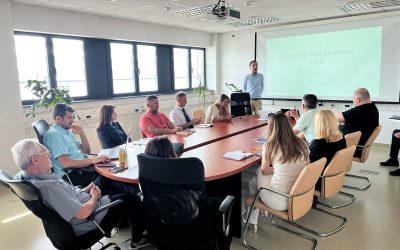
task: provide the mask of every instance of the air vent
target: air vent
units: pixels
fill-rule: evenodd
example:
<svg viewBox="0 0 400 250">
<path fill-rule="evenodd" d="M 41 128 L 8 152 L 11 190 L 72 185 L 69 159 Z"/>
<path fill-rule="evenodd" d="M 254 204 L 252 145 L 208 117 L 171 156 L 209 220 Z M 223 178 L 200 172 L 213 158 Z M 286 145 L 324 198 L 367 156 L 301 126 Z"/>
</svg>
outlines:
<svg viewBox="0 0 400 250">
<path fill-rule="evenodd" d="M 378 1 L 366 3 L 354 4 L 346 5 L 341 8 L 346 12 L 350 12 L 361 11 L 369 9 L 380 8 L 386 7 L 399 6 L 400 8 L 400 0 L 385 0 L 381 1 Z"/>
<path fill-rule="evenodd" d="M 172 12 L 170 13 L 172 14 L 185 17 L 204 16 L 210 14 L 211 14 L 212 10 L 213 9 L 215 5 L 208 5 L 206 6 L 202 6 L 191 8 L 180 10 Z M 227 8 L 230 9 L 234 9 L 232 10 L 238 9 L 235 7 L 230 5 L 226 5 Z"/>
<path fill-rule="evenodd" d="M 264 17 L 262 18 L 256 18 L 244 20 L 236 22 L 228 23 L 228 25 L 233 25 L 231 26 L 239 27 L 255 25 L 266 24 L 275 23 L 281 21 L 281 19 L 274 17 Z"/>
</svg>

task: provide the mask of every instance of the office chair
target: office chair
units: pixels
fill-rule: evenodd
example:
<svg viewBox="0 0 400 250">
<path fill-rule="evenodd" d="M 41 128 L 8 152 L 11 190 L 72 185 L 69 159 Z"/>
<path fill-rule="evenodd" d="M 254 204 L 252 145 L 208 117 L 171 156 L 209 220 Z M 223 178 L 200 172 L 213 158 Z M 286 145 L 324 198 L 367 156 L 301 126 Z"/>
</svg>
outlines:
<svg viewBox="0 0 400 250">
<path fill-rule="evenodd" d="M 320 190 L 315 190 L 314 195 L 318 197 L 324 198 L 328 198 L 339 194 L 350 197 L 350 201 L 346 203 L 339 205 L 331 205 L 324 202 L 318 201 L 318 204 L 334 209 L 343 207 L 349 205 L 354 202 L 356 197 L 352 194 L 341 191 L 344 181 L 347 166 L 352 164 L 353 157 L 356 147 L 354 144 L 344 149 L 337 151 L 329 164 L 325 169 L 322 174 L 321 178 L 321 186 Z"/>
<path fill-rule="evenodd" d="M 42 120 L 38 120 L 32 123 L 32 126 L 36 134 L 39 141 L 39 143 L 43 144 L 43 136 L 49 129 L 49 125 L 46 120 L 40 119 Z"/>
<path fill-rule="evenodd" d="M 231 115 L 237 117 L 235 116 L 251 115 L 252 113 L 250 102 L 250 94 L 248 93 L 232 93 L 230 97 L 231 101 Z"/>
<path fill-rule="evenodd" d="M 382 128 L 382 125 L 378 125 L 380 126 L 376 127 L 366 142 L 365 145 L 357 145 L 357 149 L 361 149 L 361 152 L 360 156 L 354 156 L 352 160 L 360 163 L 362 163 L 367 162 L 370 151 L 372 145 L 375 140 L 379 134 Z M 346 173 L 346 176 L 361 179 L 366 180 L 367 184 L 364 186 L 358 186 L 344 185 L 344 187 L 360 190 L 365 190 L 370 187 L 371 183 L 370 179 L 368 177 L 359 175 L 350 174 Z M 345 137 L 347 141 L 347 137 L 345 136 Z"/>
<path fill-rule="evenodd" d="M 268 213 L 273 226 L 311 241 L 313 242 L 313 249 L 316 249 L 318 244 L 316 239 L 278 224 L 274 220 L 275 217 L 291 225 L 312 233 L 316 233 L 316 232 L 301 225 L 294 222 L 309 212 L 312 207 L 315 185 L 322 172 L 323 169 L 326 163 L 326 158 L 323 158 L 308 165 L 303 169 L 292 188 L 289 194 L 285 194 L 269 188 L 261 187 L 256 194 L 245 199 L 245 203 L 247 206 L 251 206 L 250 211 L 247 217 L 241 240 L 244 246 L 250 249 L 257 249 L 247 243 L 246 238 L 246 234 L 251 214 L 255 208 L 257 208 Z M 282 211 L 274 210 L 263 203 L 259 198 L 260 192 L 268 189 L 269 191 L 288 198 L 288 210 Z M 315 207 L 314 209 L 327 213 L 326 211 Z"/>
<path fill-rule="evenodd" d="M 55 248 L 64 250 L 76 250 L 89 248 L 97 242 L 102 245 L 101 249 L 105 249 L 112 246 L 117 250 L 120 249 L 116 243 L 112 242 L 105 245 L 103 243 L 99 242 L 104 236 L 108 238 L 116 236 L 105 232 L 95 220 L 95 216 L 99 213 L 114 206 L 121 204 L 123 200 L 117 200 L 111 203 L 101 207 L 94 211 L 86 220 L 91 220 L 95 223 L 99 230 L 94 230 L 83 235 L 79 236 L 75 236 L 72 226 L 66 221 L 56 212 L 45 205 L 42 200 L 41 194 L 38 188 L 30 182 L 25 180 L 14 180 L 7 174 L 4 171 L 0 170 L 0 182 L 12 190 L 13 193 L 18 196 L 28 209 L 34 214 L 41 219 L 47 236 L 50 240 Z M 112 231 L 117 232 L 117 230 L 113 230 Z"/>
<path fill-rule="evenodd" d="M 147 230 L 148 234 L 148 240 L 156 245 L 160 249 L 215 249 L 217 240 L 218 242 L 228 241 L 227 250 L 230 244 L 229 227 L 230 216 L 234 200 L 234 196 L 227 196 L 220 206 L 220 201 L 213 198 L 207 199 L 205 187 L 204 167 L 202 162 L 196 158 L 184 158 L 170 159 L 151 156 L 143 154 L 137 155 L 139 170 L 139 183 L 143 197 L 143 201 L 146 207 L 148 224 Z M 210 210 L 209 206 L 215 208 Z"/>
</svg>

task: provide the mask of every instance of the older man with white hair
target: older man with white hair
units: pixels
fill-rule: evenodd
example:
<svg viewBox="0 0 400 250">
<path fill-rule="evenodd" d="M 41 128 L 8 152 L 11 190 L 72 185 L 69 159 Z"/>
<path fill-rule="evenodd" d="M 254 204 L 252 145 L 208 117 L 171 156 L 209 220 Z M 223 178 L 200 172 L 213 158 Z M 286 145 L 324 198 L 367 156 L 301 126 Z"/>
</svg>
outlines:
<svg viewBox="0 0 400 250">
<path fill-rule="evenodd" d="M 131 227 L 131 240 L 130 249 L 138 249 L 148 244 L 146 240 L 142 234 L 145 228 L 145 223 L 143 218 L 144 211 L 138 211 L 140 208 L 135 201 L 135 197 L 131 194 L 125 193 L 109 197 L 108 195 L 102 196 L 102 188 L 106 189 L 110 182 L 104 181 L 99 182 L 99 186 L 94 183 L 90 183 L 89 185 L 82 189 L 72 186 L 57 175 L 49 171 L 52 167 L 50 159 L 51 155 L 44 146 L 32 139 L 24 139 L 15 144 L 11 149 L 15 163 L 22 171 L 17 174 L 14 179 L 20 179 L 28 180 L 40 190 L 44 204 L 58 213 L 62 218 L 70 223 L 76 235 L 79 236 L 96 229 L 96 225 L 87 219 L 95 209 L 118 199 L 123 199 L 128 213 L 129 222 L 135 225 Z M 100 226 L 107 231 L 110 231 L 116 224 L 124 210 L 122 206 L 115 206 L 98 214 L 95 221 L 100 222 Z"/>
</svg>

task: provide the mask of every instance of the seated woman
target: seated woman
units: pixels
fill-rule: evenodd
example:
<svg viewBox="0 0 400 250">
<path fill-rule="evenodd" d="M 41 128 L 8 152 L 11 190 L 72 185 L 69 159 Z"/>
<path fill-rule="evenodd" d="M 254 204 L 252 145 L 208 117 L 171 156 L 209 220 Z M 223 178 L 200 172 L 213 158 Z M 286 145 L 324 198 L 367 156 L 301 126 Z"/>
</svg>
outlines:
<svg viewBox="0 0 400 250">
<path fill-rule="evenodd" d="M 257 171 L 257 176 L 252 177 L 249 182 L 249 191 L 250 195 L 256 194 L 260 187 L 264 187 L 273 189 L 282 193 L 288 194 L 303 169 L 308 164 L 309 153 L 306 143 L 295 135 L 287 117 L 284 113 L 279 112 L 274 114 L 269 115 L 267 131 L 268 142 L 264 144 L 262 151 L 262 160 L 260 168 Z M 288 209 L 288 198 L 266 190 L 262 190 L 259 196 L 262 202 L 273 209 L 283 211 Z M 259 210 L 255 209 L 249 219 L 249 228 L 252 233 L 257 233 L 257 227 Z"/>
<path fill-rule="evenodd" d="M 331 110 L 321 110 L 316 113 L 314 122 L 315 138 L 309 145 L 310 155 L 310 162 L 314 162 L 318 160 L 323 157 L 327 158 L 327 162 L 325 167 L 329 164 L 336 152 L 342 149 L 346 148 L 346 141 L 342 134 L 340 133 L 339 129 L 339 125 L 334 114 Z M 321 189 L 321 179 L 319 179 L 315 187 L 316 191 Z"/>
<path fill-rule="evenodd" d="M 321 110 L 316 113 L 314 122 L 315 138 L 309 146 L 310 154 L 310 162 L 314 162 L 318 160 L 323 157 L 327 158 L 326 166 L 329 164 L 336 152 L 342 149 L 346 148 L 346 140 L 340 132 L 338 126 L 339 125 L 335 117 L 334 113 L 330 110 Z"/>
<path fill-rule="evenodd" d="M 206 199 L 209 210 L 211 218 L 212 217 L 211 221 L 215 230 L 214 232 L 218 232 L 217 241 L 218 249 L 223 250 L 229 250 L 232 239 L 231 233 L 227 236 L 223 235 L 222 224 L 222 217 L 219 212 L 219 208 L 223 200 L 222 198 L 218 197 L 210 197 Z M 153 156 L 164 158 L 178 158 L 175 152 L 172 144 L 166 136 L 159 136 L 150 140 L 146 146 L 144 153 Z"/>
<path fill-rule="evenodd" d="M 177 158 L 174 148 L 170 140 L 165 136 L 157 136 L 159 137 L 155 137 L 148 142 L 145 148 L 145 154 L 162 158 Z"/>
<path fill-rule="evenodd" d="M 127 134 L 126 134 L 121 126 L 117 121 L 117 114 L 114 106 L 110 105 L 104 105 L 100 108 L 99 115 L 99 119 L 98 124 L 96 129 L 98 137 L 103 148 L 112 148 L 120 145 L 125 143 L 127 138 Z"/>
<path fill-rule="evenodd" d="M 210 106 L 209 106 L 206 114 L 205 123 L 208 123 L 206 124 L 222 121 L 230 121 L 232 117 L 229 110 L 229 103 L 230 101 L 228 96 L 224 94 L 222 94 L 216 102 Z"/>
</svg>

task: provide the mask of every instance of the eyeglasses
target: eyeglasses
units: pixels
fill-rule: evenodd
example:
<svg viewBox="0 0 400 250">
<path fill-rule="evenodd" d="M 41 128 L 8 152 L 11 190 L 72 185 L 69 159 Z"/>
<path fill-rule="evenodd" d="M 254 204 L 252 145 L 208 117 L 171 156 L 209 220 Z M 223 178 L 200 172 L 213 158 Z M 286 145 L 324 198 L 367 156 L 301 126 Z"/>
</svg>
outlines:
<svg viewBox="0 0 400 250">
<path fill-rule="evenodd" d="M 50 158 L 52 156 L 50 152 L 47 150 L 39 154 L 36 154 L 36 156 L 40 156 L 39 157 L 43 155 L 48 155 Z"/>
</svg>

